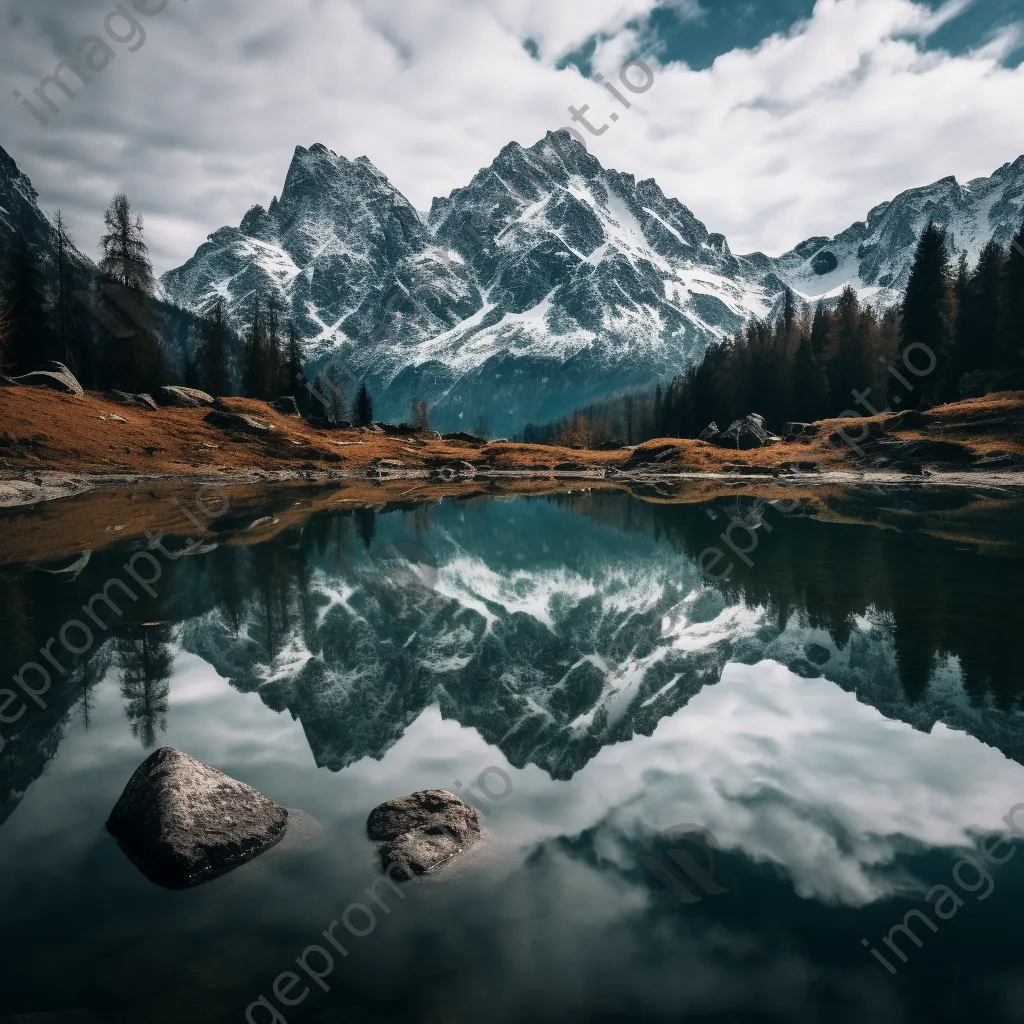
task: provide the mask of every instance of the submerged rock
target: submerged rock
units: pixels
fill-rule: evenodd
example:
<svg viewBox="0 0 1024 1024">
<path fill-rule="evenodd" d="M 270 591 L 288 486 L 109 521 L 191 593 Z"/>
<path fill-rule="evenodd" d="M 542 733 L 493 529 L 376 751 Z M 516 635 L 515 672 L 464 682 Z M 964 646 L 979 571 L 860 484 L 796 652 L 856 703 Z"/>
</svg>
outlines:
<svg viewBox="0 0 1024 1024">
<path fill-rule="evenodd" d="M 248 786 L 172 747 L 159 748 L 136 769 L 105 824 L 130 859 L 152 881 L 167 888 L 180 889 L 198 885 L 246 862 L 278 842 L 286 832 L 288 810 Z"/>
<path fill-rule="evenodd" d="M 386 871 L 393 863 L 405 868 L 405 877 L 430 871 L 464 851 L 479 838 L 481 831 L 476 809 L 447 790 L 423 790 L 385 802 L 372 810 L 367 821 L 367 837 L 382 844 L 379 851 L 382 865 Z"/>
</svg>

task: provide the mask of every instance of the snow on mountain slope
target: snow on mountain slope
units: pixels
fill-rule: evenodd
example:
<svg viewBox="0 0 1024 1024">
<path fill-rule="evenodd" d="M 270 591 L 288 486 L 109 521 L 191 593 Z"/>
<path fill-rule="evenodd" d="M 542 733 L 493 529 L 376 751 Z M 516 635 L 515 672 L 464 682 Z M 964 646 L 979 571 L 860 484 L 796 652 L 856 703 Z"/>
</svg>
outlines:
<svg viewBox="0 0 1024 1024">
<path fill-rule="evenodd" d="M 186 264 L 161 279 L 171 299 L 195 311 L 206 311 L 218 297 L 224 300 L 234 326 L 244 328 L 257 294 L 276 301 L 297 323 L 311 359 L 372 335 L 382 326 L 381 312 L 393 295 L 407 291 L 414 275 L 432 295 L 421 316 L 410 316 L 404 327 L 413 337 L 432 335 L 474 312 L 480 298 L 456 266 L 434 247 L 421 217 L 364 156 L 351 162 L 316 144 L 309 149 L 297 148 L 279 200 L 276 196 L 267 209 L 255 205 L 236 228 L 226 227 L 215 232 Z"/>
<path fill-rule="evenodd" d="M 989 178 L 978 178 L 962 186 L 951 176 L 925 187 L 909 190 L 871 210 L 865 222 L 856 223 L 834 238 L 810 238 L 777 260 L 777 273 L 799 294 L 809 300 L 837 295 L 848 284 L 853 284 L 865 300 L 888 306 L 899 300 L 908 280 L 917 239 L 930 220 L 947 228 L 954 261 L 963 253 L 973 266 L 985 244 L 994 238 L 1000 245 L 1008 245 L 1024 218 L 1024 156 L 1000 168 Z"/>
<path fill-rule="evenodd" d="M 655 182 L 608 169 L 565 133 L 550 134 L 528 149 L 512 142 L 465 187 L 434 201 L 428 214 L 416 210 L 364 156 L 350 162 L 319 145 L 296 149 L 280 198 L 249 211 L 238 228 L 221 228 L 184 265 L 161 279 L 171 301 L 200 312 L 222 297 L 235 326 L 244 330 L 255 294 L 273 297 L 306 338 L 306 357 L 319 366 L 332 354 L 341 357 L 352 381 L 366 380 L 381 418 L 403 418 L 415 398 L 427 399 L 440 428 L 468 427 L 482 416 L 501 434 L 558 417 L 590 401 L 669 377 L 733 334 L 748 317 L 769 315 L 787 284 L 808 301 L 834 296 L 850 283 L 869 301 L 891 305 L 905 287 L 918 235 L 930 219 L 949 227 L 953 245 L 973 261 L 991 236 L 1007 243 L 1024 215 L 1024 157 L 963 187 L 952 178 L 903 193 L 833 239 L 811 238 L 776 260 L 759 253 L 735 257 L 723 235 L 710 233 L 688 208 L 664 194 Z"/>
<path fill-rule="evenodd" d="M 6 151 L 0 146 L 0 251 L 9 252 L 13 249 L 15 236 L 19 231 L 23 234 L 45 268 L 48 276 L 52 278 L 57 242 L 57 231 L 38 205 L 38 195 L 28 176 L 22 172 Z M 72 245 L 68 250 L 73 281 L 76 287 L 81 287 L 93 268 L 92 262 Z"/>
<path fill-rule="evenodd" d="M 425 220 L 364 156 L 350 162 L 318 145 L 297 149 L 280 198 L 249 211 L 238 228 L 221 228 L 185 265 L 162 278 L 169 297 L 190 309 L 203 310 L 222 297 L 236 326 L 243 328 L 256 293 L 272 296 L 297 322 L 313 361 L 339 353 L 354 376 L 369 381 L 381 415 L 402 416 L 417 396 L 430 401 L 442 426 L 485 414 L 499 431 L 517 429 L 524 421 L 562 415 L 579 403 L 670 374 L 734 331 L 747 316 L 766 313 L 780 287 L 765 257 L 737 258 L 678 201 L 666 198 L 654 182 L 607 170 L 566 134 L 549 135 L 528 150 L 512 142 L 464 188 L 434 202 Z"/>
</svg>

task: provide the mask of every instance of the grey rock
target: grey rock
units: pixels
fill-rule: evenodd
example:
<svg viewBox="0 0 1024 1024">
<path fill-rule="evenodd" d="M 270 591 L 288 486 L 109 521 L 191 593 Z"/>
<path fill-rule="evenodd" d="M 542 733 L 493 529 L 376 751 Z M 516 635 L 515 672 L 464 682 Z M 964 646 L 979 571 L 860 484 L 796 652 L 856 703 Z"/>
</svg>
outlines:
<svg viewBox="0 0 1024 1024">
<path fill-rule="evenodd" d="M 380 458 L 376 458 L 367 466 L 366 475 L 375 479 L 390 479 L 404 475 L 410 469 L 406 464 L 398 460 Z"/>
<path fill-rule="evenodd" d="M 248 786 L 172 747 L 159 748 L 136 769 L 108 818 L 106 828 L 147 879 L 167 888 L 180 889 L 199 885 L 253 858 L 278 842 L 286 832 L 288 810 Z"/>
<path fill-rule="evenodd" d="M 785 440 L 791 440 L 813 437 L 817 429 L 813 423 L 790 421 L 785 424 Z"/>
<path fill-rule="evenodd" d="M 385 802 L 372 810 L 367 821 L 367 838 L 381 844 L 379 851 L 382 867 L 386 870 L 393 864 L 401 865 L 407 878 L 433 870 L 465 850 L 479 838 L 481 831 L 476 809 L 453 794 L 443 790 L 423 790 Z"/>
<path fill-rule="evenodd" d="M 155 392 L 153 397 L 158 405 L 183 408 L 195 408 L 212 406 L 215 400 L 212 396 L 202 391 L 195 389 L 171 385 L 162 387 Z"/>
<path fill-rule="evenodd" d="M 154 411 L 159 408 L 153 398 L 148 394 L 143 393 L 137 394 L 133 394 L 117 390 L 112 390 L 105 393 L 105 397 L 109 400 L 125 406 L 136 408 L 142 408 Z"/>
<path fill-rule="evenodd" d="M 205 421 L 212 426 L 227 429 L 232 429 L 250 433 L 262 434 L 271 432 L 275 429 L 269 421 L 248 413 L 230 412 L 219 410 L 213 410 L 204 417 Z"/>
<path fill-rule="evenodd" d="M 734 421 L 728 428 L 712 440 L 717 446 L 747 450 L 777 443 L 781 440 L 766 429 L 764 418 L 760 414 L 753 413 Z"/>
<path fill-rule="evenodd" d="M 81 397 L 85 394 L 84 390 L 67 366 L 59 362 L 51 362 L 43 369 L 9 379 L 17 385 L 46 388 Z"/>
<path fill-rule="evenodd" d="M 715 421 L 711 421 L 699 435 L 697 439 L 704 441 L 711 441 L 719 435 L 720 431 Z"/>
<path fill-rule="evenodd" d="M 270 403 L 271 408 L 283 415 L 302 418 L 296 400 L 294 396 L 288 395 L 279 398 Z"/>
</svg>

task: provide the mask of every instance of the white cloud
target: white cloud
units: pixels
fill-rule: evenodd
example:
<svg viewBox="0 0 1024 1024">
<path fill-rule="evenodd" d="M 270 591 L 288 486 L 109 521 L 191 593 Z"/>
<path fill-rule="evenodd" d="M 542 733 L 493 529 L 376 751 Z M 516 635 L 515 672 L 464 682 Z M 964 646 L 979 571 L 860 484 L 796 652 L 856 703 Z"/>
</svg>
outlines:
<svg viewBox="0 0 1024 1024">
<path fill-rule="evenodd" d="M 225 0 L 216 6 L 171 2 L 165 13 L 146 22 L 148 41 L 135 53 L 120 52 L 45 129 L 8 98 L 2 143 L 38 186 L 46 209 L 65 208 L 82 248 L 94 252 L 104 203 L 123 187 L 144 215 L 159 271 L 183 262 L 207 234 L 279 192 L 293 147 L 320 141 L 348 157 L 366 154 L 419 209 L 466 182 L 511 139 L 527 144 L 568 123 L 567 105 L 589 103 L 598 125 L 618 106 L 607 92 L 572 69 L 555 70 L 556 57 L 599 32 L 612 35 L 595 55 L 596 67 L 611 78 L 634 42 L 625 23 L 653 8 L 655 0 L 484 0 L 273 0 Z M 1024 136 L 1024 70 L 1000 67 L 1007 38 L 960 57 L 922 50 L 919 41 L 954 10 L 949 4 L 937 13 L 907 0 L 819 0 L 812 18 L 787 36 L 775 36 L 752 50 L 726 53 L 704 72 L 655 62 L 656 82 L 590 149 L 604 164 L 657 181 L 741 251 L 781 252 L 811 234 L 834 234 L 901 190 L 955 173 L 963 182 L 1018 156 Z M 0 44 L 2 85 L 27 91 L 115 6 L 107 0 L 83 0 L 69 17 L 58 0 L 38 0 Z M 522 48 L 526 37 L 536 40 L 542 59 L 536 62 Z"/>
</svg>

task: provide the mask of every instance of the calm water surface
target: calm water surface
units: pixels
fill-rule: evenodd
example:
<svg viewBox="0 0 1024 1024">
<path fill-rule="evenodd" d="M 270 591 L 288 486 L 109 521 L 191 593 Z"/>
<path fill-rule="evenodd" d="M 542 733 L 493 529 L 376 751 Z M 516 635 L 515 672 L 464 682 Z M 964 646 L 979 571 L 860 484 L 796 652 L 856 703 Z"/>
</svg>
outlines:
<svg viewBox="0 0 1024 1024">
<path fill-rule="evenodd" d="M 0 752 L 0 1019 L 92 1021 L 239 1021 L 266 1021 L 486 1021 L 903 1022 L 1024 1020 L 1020 930 L 1024 905 L 1024 859 L 1014 838 L 986 860 L 976 844 L 1024 799 L 1024 687 L 1020 506 L 1005 495 L 857 495 L 830 524 L 768 513 L 755 553 L 719 585 L 696 583 L 693 562 L 727 528 L 736 505 L 671 506 L 614 494 L 458 503 L 323 515 L 260 545 L 223 529 L 215 544 L 165 566 L 154 597 L 134 604 L 54 684 L 46 703 L 1 729 L 8 745 Z M 105 832 L 103 823 L 137 764 L 159 745 L 177 746 L 295 810 L 296 828 L 278 848 L 208 885 L 176 893 L 149 883 Z M 365 891 L 379 875 L 364 821 L 376 803 L 420 788 L 461 788 L 484 810 L 485 839 L 460 861 L 373 904 Z M 8 680 L 140 547 L 126 544 L 63 574 L 61 565 L 2 568 L 0 667 Z M 294 1007 L 274 995 L 274 981 L 355 902 L 375 910 L 374 922 L 356 908 L 330 974 Z M 949 513 L 949 530 L 920 529 L 920 511 Z"/>
</svg>

